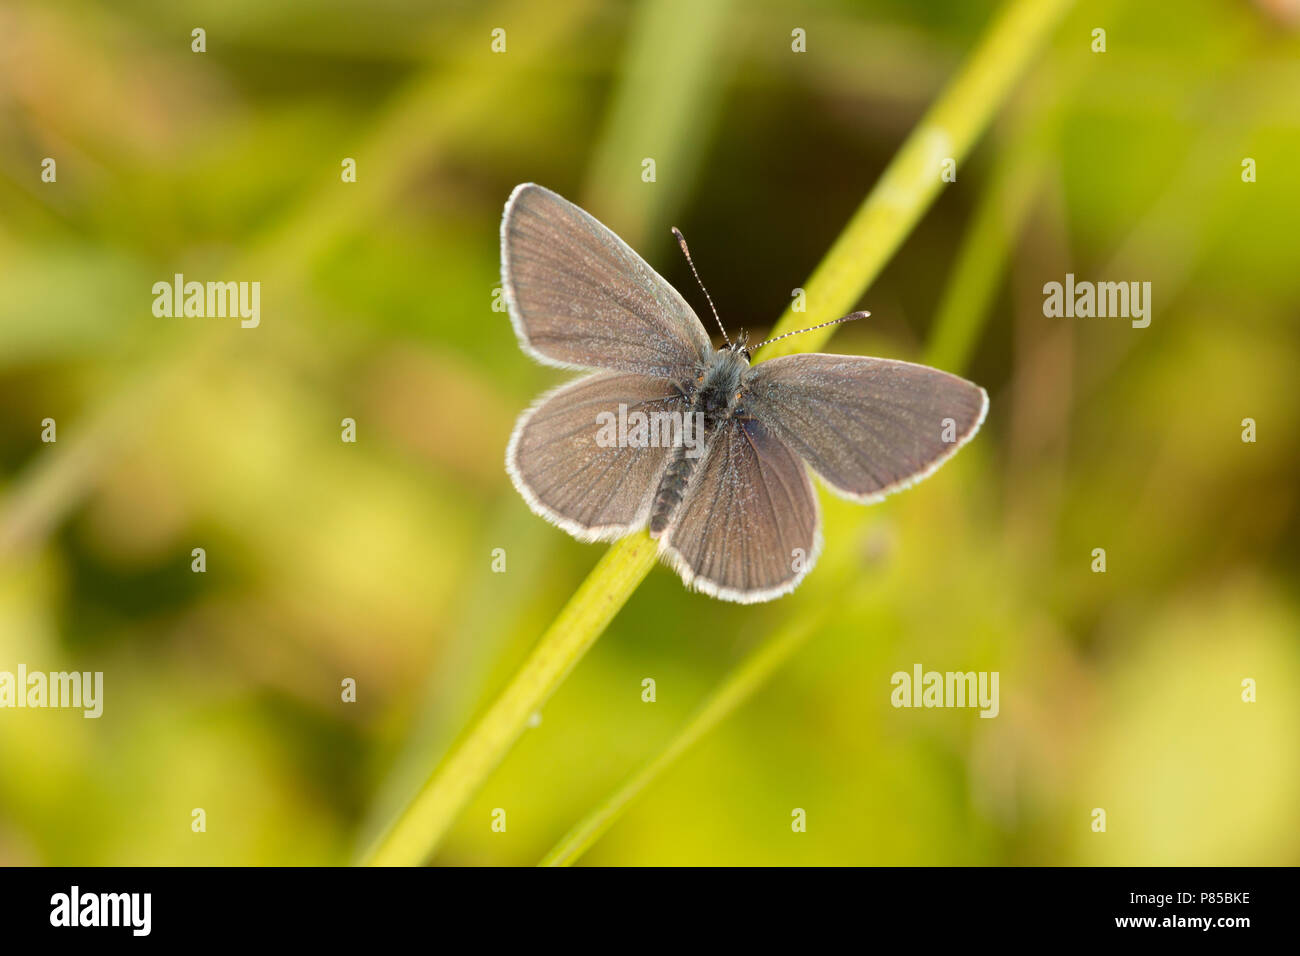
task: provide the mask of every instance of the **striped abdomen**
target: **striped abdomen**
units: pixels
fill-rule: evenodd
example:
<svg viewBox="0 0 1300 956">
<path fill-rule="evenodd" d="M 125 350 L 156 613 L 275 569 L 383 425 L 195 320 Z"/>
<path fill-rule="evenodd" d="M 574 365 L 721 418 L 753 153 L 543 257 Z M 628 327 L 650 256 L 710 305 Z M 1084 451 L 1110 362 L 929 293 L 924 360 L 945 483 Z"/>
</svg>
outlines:
<svg viewBox="0 0 1300 956">
<path fill-rule="evenodd" d="M 679 446 L 674 449 L 673 457 L 656 491 L 649 525 L 651 536 L 658 536 L 667 526 L 675 509 L 681 501 L 692 473 L 700 459 L 687 457 L 686 448 Z"/>
</svg>

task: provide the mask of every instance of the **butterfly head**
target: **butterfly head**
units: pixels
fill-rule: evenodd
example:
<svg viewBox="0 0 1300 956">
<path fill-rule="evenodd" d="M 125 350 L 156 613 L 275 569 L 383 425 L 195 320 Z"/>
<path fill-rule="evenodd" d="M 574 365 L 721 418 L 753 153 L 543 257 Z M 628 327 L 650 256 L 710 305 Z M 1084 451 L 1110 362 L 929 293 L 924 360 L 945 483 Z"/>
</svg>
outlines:
<svg viewBox="0 0 1300 956">
<path fill-rule="evenodd" d="M 748 345 L 748 335 L 745 330 L 741 330 L 734 340 L 728 342 L 722 350 L 734 353 L 743 357 L 746 362 L 750 360 L 751 350 Z"/>
</svg>

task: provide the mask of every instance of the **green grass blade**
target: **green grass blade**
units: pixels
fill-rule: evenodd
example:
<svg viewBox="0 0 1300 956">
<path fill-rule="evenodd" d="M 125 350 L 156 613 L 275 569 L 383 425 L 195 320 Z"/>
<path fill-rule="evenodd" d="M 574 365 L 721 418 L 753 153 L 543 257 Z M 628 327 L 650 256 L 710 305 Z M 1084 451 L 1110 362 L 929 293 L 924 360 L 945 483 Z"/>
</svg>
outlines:
<svg viewBox="0 0 1300 956">
<path fill-rule="evenodd" d="M 656 0 L 640 3 L 633 14 L 630 42 L 611 106 L 592 158 L 582 202 L 585 209 L 597 210 L 628 244 L 646 254 L 652 243 L 669 243 L 668 227 L 692 191 L 715 125 L 713 120 L 731 71 L 732 0 Z M 641 181 L 642 161 L 648 157 L 656 161 L 656 180 L 652 185 Z"/>
<path fill-rule="evenodd" d="M 656 545 L 644 530 L 619 541 L 609 549 L 562 610 L 518 672 L 464 740 L 450 754 L 364 860 L 368 865 L 418 865 L 428 858 L 464 806 L 522 733 L 530 717 L 537 712 L 611 621 L 656 562 Z"/>
<path fill-rule="evenodd" d="M 627 806 L 660 774 L 743 703 L 777 671 L 812 635 L 829 612 L 831 605 L 826 603 L 813 613 L 802 614 L 779 630 L 729 674 L 666 748 L 634 774 L 609 797 L 564 836 L 538 865 L 544 866 L 568 866 L 574 862 L 611 827 Z"/>
<path fill-rule="evenodd" d="M 1022 71 L 1071 4 L 1072 0 L 1009 0 L 963 67 L 909 136 L 805 286 L 807 312 L 786 311 L 770 335 L 774 337 L 847 315 L 945 185 L 941 177 L 943 159 L 954 159 L 959 167 Z M 762 350 L 759 361 L 803 351 L 814 351 L 827 341 L 836 327 L 832 326 L 773 343 Z"/>
</svg>

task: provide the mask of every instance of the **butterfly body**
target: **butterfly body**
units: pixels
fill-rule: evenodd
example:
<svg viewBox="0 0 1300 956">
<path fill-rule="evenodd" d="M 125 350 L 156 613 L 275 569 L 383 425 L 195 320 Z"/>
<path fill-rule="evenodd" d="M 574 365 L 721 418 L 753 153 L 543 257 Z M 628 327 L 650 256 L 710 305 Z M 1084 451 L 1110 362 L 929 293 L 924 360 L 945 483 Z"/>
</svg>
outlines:
<svg viewBox="0 0 1300 956">
<path fill-rule="evenodd" d="M 679 293 L 613 233 L 578 207 L 542 187 L 524 183 L 511 194 L 501 226 L 502 287 L 520 347 L 543 363 L 587 372 L 544 395 L 520 416 L 507 446 L 506 470 L 530 508 L 582 541 L 613 540 L 647 527 L 663 558 L 689 586 L 721 599 L 745 603 L 766 601 L 793 590 L 813 566 L 821 549 L 821 518 L 810 469 L 833 491 L 856 502 L 872 503 L 931 474 L 980 428 L 988 398 L 980 387 L 944 372 L 906 362 L 852 355 L 796 354 L 752 365 L 744 337 L 715 350 L 697 316 Z M 664 433 L 657 424 L 683 415 L 699 427 Z"/>
<path fill-rule="evenodd" d="M 697 465 L 707 453 L 709 439 L 725 421 L 741 411 L 740 402 L 746 375 L 750 369 L 747 353 L 733 347 L 726 347 L 715 352 L 706 366 L 702 366 L 694 383 L 678 384 L 682 391 L 687 414 L 699 413 L 703 426 L 704 453 L 692 455 L 684 445 L 676 448 L 656 491 L 648 529 L 653 537 L 659 537 L 670 523 L 673 513 L 681 501 Z"/>
</svg>

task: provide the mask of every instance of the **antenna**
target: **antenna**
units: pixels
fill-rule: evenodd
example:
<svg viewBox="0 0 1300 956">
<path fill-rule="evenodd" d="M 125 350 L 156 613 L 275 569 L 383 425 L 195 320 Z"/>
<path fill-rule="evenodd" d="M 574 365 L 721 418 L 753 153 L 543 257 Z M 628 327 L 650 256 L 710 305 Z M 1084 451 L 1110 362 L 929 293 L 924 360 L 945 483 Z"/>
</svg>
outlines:
<svg viewBox="0 0 1300 956">
<path fill-rule="evenodd" d="M 694 265 L 684 237 L 680 230 L 675 226 L 670 229 L 677 240 L 690 267 L 708 303 L 726 342 L 730 347 L 731 341 L 728 336 L 709 294 L 704 286 Z"/>
<path fill-rule="evenodd" d="M 755 351 L 764 346 L 788 337 L 809 331 L 868 317 L 871 313 L 866 310 L 852 313 L 841 318 L 803 329 L 789 332 L 764 341 L 754 346 L 750 347 L 749 351 Z"/>
</svg>

